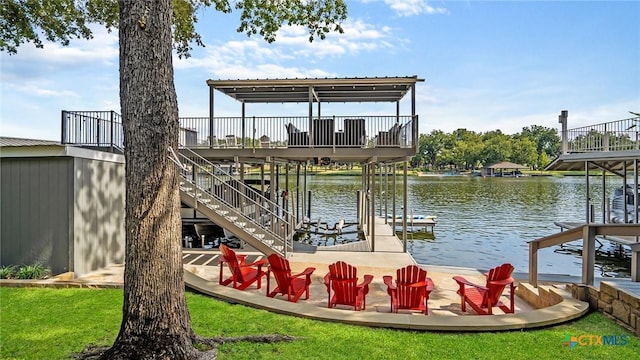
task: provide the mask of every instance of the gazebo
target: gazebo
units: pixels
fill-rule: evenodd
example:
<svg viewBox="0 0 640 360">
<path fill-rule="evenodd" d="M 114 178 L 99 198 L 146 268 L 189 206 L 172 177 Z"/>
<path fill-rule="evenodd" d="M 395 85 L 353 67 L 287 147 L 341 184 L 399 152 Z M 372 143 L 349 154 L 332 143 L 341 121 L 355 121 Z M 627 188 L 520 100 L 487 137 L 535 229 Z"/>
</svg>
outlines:
<svg viewBox="0 0 640 360">
<path fill-rule="evenodd" d="M 483 167 L 482 172 L 482 176 L 493 176 L 497 177 L 510 176 L 520 176 L 521 174 L 519 170 L 522 169 L 528 169 L 528 166 L 522 165 L 515 163 L 506 161 L 497 163 L 487 166 Z"/>
</svg>

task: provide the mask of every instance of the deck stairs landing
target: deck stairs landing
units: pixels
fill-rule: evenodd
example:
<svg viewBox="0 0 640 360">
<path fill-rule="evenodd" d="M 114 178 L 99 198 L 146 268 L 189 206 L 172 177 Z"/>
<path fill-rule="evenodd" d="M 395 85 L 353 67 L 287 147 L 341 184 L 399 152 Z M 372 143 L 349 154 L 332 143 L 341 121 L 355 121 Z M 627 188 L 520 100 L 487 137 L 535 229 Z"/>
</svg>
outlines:
<svg viewBox="0 0 640 360">
<path fill-rule="evenodd" d="M 285 257 L 292 249 L 292 241 L 295 229 L 293 216 L 255 189 L 245 184 L 224 171 L 221 167 L 210 162 L 188 149 L 180 149 L 175 159 L 179 169 L 180 191 L 181 201 L 198 211 L 210 220 L 233 234 L 239 239 L 247 243 L 259 251 L 267 255 L 275 253 Z"/>
</svg>

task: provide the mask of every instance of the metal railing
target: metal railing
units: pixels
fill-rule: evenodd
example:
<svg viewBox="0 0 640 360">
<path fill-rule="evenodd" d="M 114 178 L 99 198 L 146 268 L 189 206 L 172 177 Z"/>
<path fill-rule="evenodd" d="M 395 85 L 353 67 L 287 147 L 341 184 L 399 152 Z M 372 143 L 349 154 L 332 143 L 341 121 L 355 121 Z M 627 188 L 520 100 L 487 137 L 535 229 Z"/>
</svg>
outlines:
<svg viewBox="0 0 640 360">
<path fill-rule="evenodd" d="M 286 256 L 287 252 L 292 250 L 292 241 L 295 230 L 295 218 L 290 212 L 282 208 L 264 194 L 242 182 L 224 171 L 221 167 L 209 162 L 195 153 L 187 149 L 182 149 L 177 156 L 181 165 L 179 169 L 182 180 L 190 184 L 192 196 L 197 200 L 199 205 L 208 207 L 244 231 L 257 241 L 259 241 L 275 251 Z"/>
<path fill-rule="evenodd" d="M 193 148 L 242 148 L 246 149 L 292 147 L 354 147 L 363 148 L 392 147 L 409 148 L 414 146 L 418 120 L 417 116 L 323 116 L 310 119 L 308 116 L 246 117 L 180 117 L 179 144 L 184 147 Z M 121 116 L 113 111 L 62 111 L 62 143 L 89 146 L 123 148 L 124 138 Z"/>
<path fill-rule="evenodd" d="M 61 143 L 95 147 L 117 149 L 122 150 L 124 147 L 124 137 L 121 116 L 113 111 L 62 111 L 61 118 Z"/>
<path fill-rule="evenodd" d="M 563 149 L 563 153 L 571 153 L 613 151 L 640 150 L 640 117 L 631 118 L 567 130 L 563 137 L 563 144 L 566 144 L 567 148 Z"/>
</svg>

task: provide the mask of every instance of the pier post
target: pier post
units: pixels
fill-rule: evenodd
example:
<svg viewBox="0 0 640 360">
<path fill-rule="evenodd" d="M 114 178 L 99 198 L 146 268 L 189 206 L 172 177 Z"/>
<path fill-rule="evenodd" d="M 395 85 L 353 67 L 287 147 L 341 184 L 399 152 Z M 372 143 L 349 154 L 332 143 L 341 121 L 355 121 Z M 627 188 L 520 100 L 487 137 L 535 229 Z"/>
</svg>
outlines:
<svg viewBox="0 0 640 360">
<path fill-rule="evenodd" d="M 631 274 L 631 281 L 636 282 L 640 282 L 640 243 L 635 243 L 637 244 L 631 245 L 631 266 L 630 270 Z"/>
<path fill-rule="evenodd" d="M 529 282 L 532 286 L 537 287 L 538 266 L 537 265 L 538 261 L 538 257 L 539 243 L 535 241 L 529 243 Z"/>
<path fill-rule="evenodd" d="M 402 235 L 403 239 L 403 252 L 407 252 L 407 212 L 408 202 L 407 198 L 408 194 L 408 184 L 407 180 L 408 172 L 408 161 L 405 160 L 403 165 L 403 212 L 402 216 L 403 222 L 402 228 L 403 227 Z"/>
<path fill-rule="evenodd" d="M 588 225 L 585 225 L 583 229 L 582 270 L 582 283 L 588 285 L 594 285 L 594 277 L 595 255 L 595 245 L 596 227 Z"/>
<path fill-rule="evenodd" d="M 559 116 L 559 122 L 561 125 L 561 138 L 562 144 L 561 142 L 562 149 L 561 147 L 562 154 L 567 154 L 568 152 L 568 133 L 567 126 L 568 112 L 567 110 L 563 110 Z"/>
<path fill-rule="evenodd" d="M 393 164 L 392 191 L 392 227 L 395 234 L 396 222 L 396 193 L 397 185 L 396 181 L 397 175 L 396 163 Z"/>
<path fill-rule="evenodd" d="M 376 198 L 375 194 L 376 192 L 375 190 L 376 164 L 372 162 L 371 167 L 371 190 L 370 195 L 371 193 L 370 213 L 371 217 L 370 221 L 370 225 L 371 233 L 370 231 L 371 241 L 371 252 L 375 252 L 375 202 Z"/>
</svg>

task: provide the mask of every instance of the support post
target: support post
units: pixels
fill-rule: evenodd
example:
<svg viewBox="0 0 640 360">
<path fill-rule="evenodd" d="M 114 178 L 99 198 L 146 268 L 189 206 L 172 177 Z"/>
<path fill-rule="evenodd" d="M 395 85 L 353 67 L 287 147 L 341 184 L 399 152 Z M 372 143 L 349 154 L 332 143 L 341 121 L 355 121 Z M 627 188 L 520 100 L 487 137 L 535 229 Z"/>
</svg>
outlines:
<svg viewBox="0 0 640 360">
<path fill-rule="evenodd" d="M 242 119 L 241 128 L 241 148 L 245 149 L 246 129 L 246 117 L 245 102 L 242 102 L 241 107 L 241 115 Z"/>
<path fill-rule="evenodd" d="M 112 110 L 111 112 L 110 110 L 110 148 L 113 153 L 114 151 L 114 133 L 115 129 L 114 120 L 114 113 L 116 113 Z"/>
<path fill-rule="evenodd" d="M 304 217 L 304 216 L 300 216 L 301 201 L 300 196 L 300 190 L 301 186 L 300 181 L 300 165 L 298 162 L 296 165 L 296 194 L 295 203 L 294 205 L 296 210 L 295 212 L 296 216 L 296 220 L 295 225 L 299 223 L 302 218 L 303 221 Z M 301 213 L 304 215 L 304 211 Z"/>
<path fill-rule="evenodd" d="M 587 224 L 591 223 L 591 203 L 590 194 L 589 173 L 589 162 L 585 160 L 584 164 L 585 168 L 585 175 L 586 189 L 585 187 L 586 195 L 586 207 L 585 205 L 586 210 L 585 223 Z"/>
<path fill-rule="evenodd" d="M 307 216 L 311 222 L 311 211 L 312 195 L 311 190 L 308 190 L 307 193 Z"/>
<path fill-rule="evenodd" d="M 214 88 L 210 86 L 209 89 L 209 96 L 210 100 L 209 109 L 209 148 L 212 148 L 217 145 L 217 139 L 215 138 L 214 125 Z M 215 140 L 216 144 L 213 144 Z"/>
<path fill-rule="evenodd" d="M 385 223 L 386 224 L 388 224 L 387 217 L 388 212 L 389 192 L 389 165 L 385 164 L 384 170 L 385 168 L 384 176 L 385 180 L 384 201 L 384 211 L 382 215 L 384 217 Z"/>
<path fill-rule="evenodd" d="M 371 252 L 375 252 L 375 198 L 376 200 L 375 191 L 375 168 L 376 164 L 372 162 L 371 167 L 371 201 L 370 205 L 371 209 L 370 215 L 372 216 L 370 220 L 371 224 Z"/>
<path fill-rule="evenodd" d="M 603 224 L 607 222 L 606 219 L 606 210 L 605 210 L 607 205 L 606 182 L 606 171 L 602 169 L 602 198 L 601 221 Z"/>
<path fill-rule="evenodd" d="M 567 110 L 563 110 L 560 115 L 559 118 L 559 122 L 561 125 L 561 148 L 562 154 L 567 154 L 568 152 L 568 133 L 567 126 L 568 112 Z"/>
<path fill-rule="evenodd" d="M 395 235 L 396 221 L 396 192 L 397 184 L 396 180 L 397 176 L 396 171 L 396 163 L 393 163 L 392 174 L 392 229 Z"/>
<path fill-rule="evenodd" d="M 403 208 L 402 215 L 403 223 L 402 227 L 403 229 L 402 233 L 403 241 L 403 252 L 407 252 L 407 213 L 408 201 L 407 197 L 408 189 L 408 185 L 407 187 L 408 182 L 407 178 L 408 172 L 408 163 L 405 159 L 404 164 L 403 173 Z"/>
<path fill-rule="evenodd" d="M 595 237 L 596 231 L 594 226 L 586 225 L 583 228 L 583 238 L 582 261 L 582 280 L 583 284 L 590 285 L 594 285 L 594 277 L 595 255 Z"/>
<path fill-rule="evenodd" d="M 529 282 L 532 286 L 537 287 L 538 269 L 538 257 L 539 243 L 535 242 L 530 242 L 529 245 Z"/>
<path fill-rule="evenodd" d="M 631 274 L 631 282 L 640 282 L 640 243 L 635 244 L 631 245 L 631 266 L 630 270 Z"/>
</svg>

